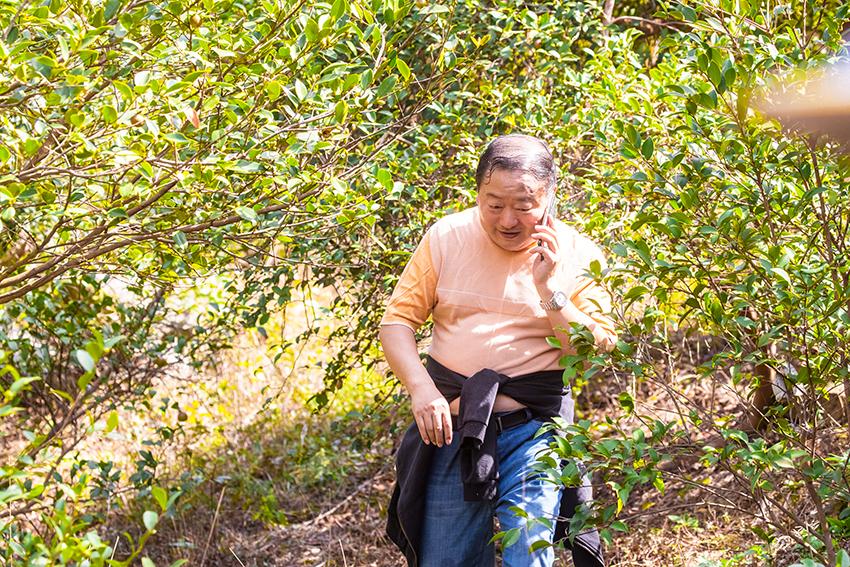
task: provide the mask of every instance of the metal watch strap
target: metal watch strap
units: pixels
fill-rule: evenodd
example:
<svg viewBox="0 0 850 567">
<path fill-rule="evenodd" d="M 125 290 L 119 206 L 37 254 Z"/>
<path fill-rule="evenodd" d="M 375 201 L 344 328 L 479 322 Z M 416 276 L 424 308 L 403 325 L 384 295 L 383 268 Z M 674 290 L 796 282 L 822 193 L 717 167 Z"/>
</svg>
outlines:
<svg viewBox="0 0 850 567">
<path fill-rule="evenodd" d="M 542 308 L 546 311 L 552 311 L 558 309 L 558 305 L 555 300 L 556 296 L 563 292 L 558 291 L 554 291 L 552 295 L 548 301 L 541 301 L 540 304 Z"/>
</svg>

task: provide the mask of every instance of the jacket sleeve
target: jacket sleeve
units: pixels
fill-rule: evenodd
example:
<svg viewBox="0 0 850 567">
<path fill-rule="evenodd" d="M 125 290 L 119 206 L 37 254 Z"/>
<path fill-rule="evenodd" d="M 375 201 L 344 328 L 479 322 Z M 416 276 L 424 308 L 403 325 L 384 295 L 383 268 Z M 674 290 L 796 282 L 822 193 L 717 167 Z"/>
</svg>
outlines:
<svg viewBox="0 0 850 567">
<path fill-rule="evenodd" d="M 401 275 L 389 300 L 380 325 L 403 325 L 415 331 L 428 319 L 436 302 L 436 292 L 438 275 L 432 259 L 431 242 L 431 231 L 429 231 L 418 245 Z"/>
</svg>

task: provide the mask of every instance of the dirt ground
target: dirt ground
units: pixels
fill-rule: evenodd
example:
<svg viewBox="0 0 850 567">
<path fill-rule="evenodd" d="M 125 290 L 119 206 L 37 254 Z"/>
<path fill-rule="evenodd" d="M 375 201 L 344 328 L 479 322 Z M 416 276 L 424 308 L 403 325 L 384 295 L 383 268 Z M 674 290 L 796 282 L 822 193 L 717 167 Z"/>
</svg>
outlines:
<svg viewBox="0 0 850 567">
<path fill-rule="evenodd" d="M 272 366 L 261 344 L 248 341 L 219 363 L 204 383 L 219 388 L 201 396 L 193 385 L 192 400 L 180 401 L 187 407 L 193 404 L 201 429 L 164 450 L 163 459 L 174 480 L 195 474 L 198 480 L 172 518 L 163 518 L 144 551 L 159 566 L 184 558 L 190 566 L 385 567 L 404 565 L 403 558 L 384 534 L 386 511 L 394 480 L 393 453 L 410 414 L 403 396 L 372 407 L 363 402 L 383 394 L 360 383 L 356 394 L 347 393 L 349 406 L 363 411 L 337 410 L 337 418 L 304 410 L 304 395 L 321 384 L 321 371 L 311 369 L 323 354 L 319 348 L 287 373 Z M 735 478 L 719 469 L 702 468 L 693 457 L 684 457 L 664 465 L 666 489 L 662 494 L 653 489 L 633 492 L 618 518 L 628 523 L 628 533 L 616 533 L 605 551 L 609 565 L 621 567 L 788 567 L 797 560 L 796 543 L 779 535 L 765 543 L 754 530 L 759 513 L 750 499 L 738 496 Z M 579 416 L 599 423 L 622 414 L 617 395 L 627 390 L 634 396 L 636 414 L 669 418 L 677 412 L 675 396 L 683 396 L 697 405 L 725 415 L 743 415 L 742 395 L 721 372 L 711 380 L 697 378 L 696 367 L 712 355 L 711 341 L 683 339 L 674 355 L 658 358 L 661 381 L 636 382 L 632 376 L 598 375 L 576 400 Z M 118 516 L 108 524 L 114 541 L 128 524 Z M 596 500 L 610 503 L 614 496 L 604 484 L 595 488 Z M 268 391 L 277 391 L 276 401 L 267 408 L 260 408 Z M 560 552 L 556 565 L 572 566 L 568 552 Z M 181 391 L 163 391 L 163 395 L 179 400 Z M 127 437 L 116 444 L 132 446 Z M 175 446 L 186 454 L 173 454 Z M 696 445 L 708 440 L 695 438 Z"/>
<path fill-rule="evenodd" d="M 188 558 L 191 565 L 252 566 L 361 566 L 384 567 L 404 565 L 403 558 L 384 535 L 385 514 L 394 479 L 392 460 L 397 435 L 374 447 L 369 464 L 354 474 L 312 489 L 274 487 L 283 512 L 283 522 L 258 521 L 254 512 L 230 492 L 225 484 L 205 484 L 206 498 L 198 501 L 193 510 L 182 512 L 180 518 L 163 528 L 147 550 L 152 558 L 169 559 Z M 777 537 L 767 546 L 751 529 L 757 513 L 747 499 L 735 500 L 735 479 L 727 474 L 698 467 L 695 459 L 683 459 L 665 465 L 666 490 L 662 495 L 654 490 L 634 493 L 620 516 L 629 525 L 629 533 L 615 533 L 612 544 L 605 548 L 609 565 L 622 567 L 691 566 L 698 567 L 791 565 L 796 558 L 793 542 Z M 679 357 L 672 381 L 680 392 L 718 411 L 741 412 L 740 400 L 735 392 L 694 379 L 693 366 L 703 354 Z M 602 377 L 578 399 L 585 418 L 601 420 L 619 411 L 616 395 L 629 385 L 618 383 L 617 377 Z M 675 411 L 664 386 L 639 383 L 636 392 L 640 411 L 662 415 Z M 598 501 L 614 497 L 604 485 L 595 490 Z M 573 565 L 568 552 L 559 552 L 557 565 Z M 265 451 L 271 454 L 282 451 L 270 440 Z M 389 418 L 405 421 L 405 408 Z"/>
</svg>

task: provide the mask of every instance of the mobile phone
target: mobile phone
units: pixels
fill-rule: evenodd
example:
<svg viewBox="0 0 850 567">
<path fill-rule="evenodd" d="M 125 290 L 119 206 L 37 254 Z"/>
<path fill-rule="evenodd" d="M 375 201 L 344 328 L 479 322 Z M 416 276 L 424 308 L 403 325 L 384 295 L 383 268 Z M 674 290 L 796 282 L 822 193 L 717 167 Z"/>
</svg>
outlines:
<svg viewBox="0 0 850 567">
<path fill-rule="evenodd" d="M 555 205 L 556 201 L 555 199 L 556 193 L 554 189 L 551 192 L 547 206 L 545 210 L 543 218 L 541 220 L 540 224 L 547 225 L 549 217 L 553 215 L 555 210 Z M 543 240 L 539 238 L 538 242 L 538 246 L 544 246 Z M 542 253 L 540 253 L 540 260 L 544 259 Z"/>
</svg>

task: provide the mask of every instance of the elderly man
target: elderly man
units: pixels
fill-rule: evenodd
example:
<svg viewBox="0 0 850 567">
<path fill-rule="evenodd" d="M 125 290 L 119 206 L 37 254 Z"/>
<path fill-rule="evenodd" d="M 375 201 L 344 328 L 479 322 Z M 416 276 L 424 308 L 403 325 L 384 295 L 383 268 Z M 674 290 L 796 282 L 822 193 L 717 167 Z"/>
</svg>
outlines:
<svg viewBox="0 0 850 567">
<path fill-rule="evenodd" d="M 557 361 L 571 347 L 564 331 L 574 322 L 587 326 L 600 348 L 610 349 L 616 338 L 612 322 L 605 314 L 611 308 L 608 294 L 584 274 L 591 261 L 606 262 L 598 247 L 575 230 L 546 214 L 547 205 L 554 196 L 557 170 L 549 148 L 539 138 L 513 134 L 494 139 L 482 154 L 476 172 L 477 206 L 442 218 L 428 230 L 406 267 L 390 299 L 381 326 L 380 337 L 388 364 L 410 394 L 415 422 L 403 438 L 397 457 L 397 482 L 389 509 L 388 534 L 406 555 L 409 564 L 423 567 L 492 566 L 496 560 L 492 539 L 494 514 L 515 543 L 503 546 L 503 563 L 506 567 L 551 565 L 555 556 L 551 546 L 531 546 L 536 540 L 553 541 L 556 517 L 571 514 L 577 502 L 588 494 L 564 493 L 532 470 L 538 454 L 548 449 L 552 433 L 535 437 L 543 422 L 557 415 L 572 420 L 572 402 Z M 572 549 L 576 566 L 602 565 L 597 533 L 581 534 Z M 434 319 L 432 342 L 426 364 L 421 364 L 414 333 L 430 316 Z M 564 348 L 559 350 L 546 339 L 554 334 Z"/>
</svg>

